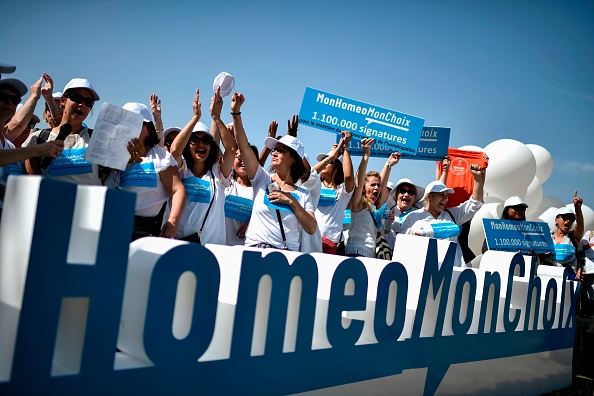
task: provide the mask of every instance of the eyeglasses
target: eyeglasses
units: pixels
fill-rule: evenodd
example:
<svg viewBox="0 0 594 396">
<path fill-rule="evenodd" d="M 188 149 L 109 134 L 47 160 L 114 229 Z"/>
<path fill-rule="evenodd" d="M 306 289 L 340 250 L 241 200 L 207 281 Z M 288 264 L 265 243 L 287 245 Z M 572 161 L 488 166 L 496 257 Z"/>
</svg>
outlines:
<svg viewBox="0 0 594 396">
<path fill-rule="evenodd" d="M 271 150 L 274 154 L 274 152 L 278 152 L 278 153 L 282 154 L 288 151 L 288 148 L 283 146 L 279 146 Z"/>
<path fill-rule="evenodd" d="M 412 196 L 416 195 L 416 191 L 413 189 L 399 188 L 398 191 L 398 193 L 403 195 L 407 193 L 411 196 Z"/>
<path fill-rule="evenodd" d="M 517 212 L 525 212 L 525 207 L 523 205 L 519 205 L 517 206 L 513 206 L 509 208 L 512 209 Z"/>
<path fill-rule="evenodd" d="M 173 143 L 174 139 L 166 139 L 164 142 L 165 145 L 169 147 Z"/>
<path fill-rule="evenodd" d="M 189 140 L 190 143 L 193 144 L 197 144 L 202 143 L 206 145 L 210 144 L 210 143 L 212 140 L 212 138 L 206 135 L 202 137 L 192 135 Z"/>
<path fill-rule="evenodd" d="M 561 217 L 564 221 L 568 221 L 575 222 L 576 219 L 574 215 L 568 214 L 563 214 L 565 215 L 560 215 L 556 217 Z"/>
<path fill-rule="evenodd" d="M 9 100 L 13 105 L 17 105 L 21 102 L 21 98 L 15 95 L 11 95 L 3 92 L 0 92 L 0 102 L 3 102 L 8 103 Z"/>
<path fill-rule="evenodd" d="M 68 93 L 63 95 L 63 96 L 78 104 L 84 103 L 87 107 L 92 108 L 94 103 L 94 99 L 92 98 L 86 97 L 76 92 L 72 92 Z"/>
</svg>

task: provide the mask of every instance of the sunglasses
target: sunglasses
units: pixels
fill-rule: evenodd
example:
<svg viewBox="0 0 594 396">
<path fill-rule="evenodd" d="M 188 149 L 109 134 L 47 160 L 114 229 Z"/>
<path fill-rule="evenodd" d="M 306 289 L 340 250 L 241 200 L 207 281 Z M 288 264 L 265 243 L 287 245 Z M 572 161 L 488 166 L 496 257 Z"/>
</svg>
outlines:
<svg viewBox="0 0 594 396">
<path fill-rule="evenodd" d="M 273 153 L 276 152 L 282 154 L 288 151 L 288 148 L 283 146 L 280 146 L 271 150 Z"/>
<path fill-rule="evenodd" d="M 202 137 L 192 135 L 189 140 L 190 143 L 195 144 L 204 143 L 202 144 L 209 145 L 212 140 L 212 138 L 206 135 Z"/>
<path fill-rule="evenodd" d="M 411 196 L 412 196 L 416 195 L 416 191 L 413 189 L 399 188 L 398 191 L 398 193 L 403 195 L 407 193 Z"/>
<path fill-rule="evenodd" d="M 569 221 L 574 222 L 575 220 L 575 216 L 567 214 L 563 214 L 565 215 L 561 215 L 557 216 L 560 217 L 565 221 Z"/>
<path fill-rule="evenodd" d="M 63 96 L 78 104 L 84 103 L 87 107 L 92 108 L 94 103 L 94 102 L 93 98 L 86 97 L 76 92 L 72 92 L 68 93 L 63 95 Z"/>
<path fill-rule="evenodd" d="M 174 139 L 165 139 L 164 144 L 169 147 L 173 143 Z"/>
<path fill-rule="evenodd" d="M 9 100 L 13 105 L 17 105 L 21 102 L 21 98 L 15 95 L 11 95 L 3 92 L 0 92 L 0 102 L 3 102 L 8 103 Z"/>
<path fill-rule="evenodd" d="M 522 205 L 517 205 L 519 206 L 515 206 L 509 207 L 512 209 L 517 212 L 525 212 L 525 207 Z"/>
</svg>

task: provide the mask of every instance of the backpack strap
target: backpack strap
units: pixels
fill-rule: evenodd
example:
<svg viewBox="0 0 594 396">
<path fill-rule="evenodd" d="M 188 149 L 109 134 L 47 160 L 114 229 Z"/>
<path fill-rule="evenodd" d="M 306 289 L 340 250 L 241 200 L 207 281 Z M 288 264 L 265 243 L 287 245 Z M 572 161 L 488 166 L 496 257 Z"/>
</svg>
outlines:
<svg viewBox="0 0 594 396">
<path fill-rule="evenodd" d="M 47 128 L 45 129 L 43 129 L 38 136 L 37 140 L 37 144 L 39 144 L 46 143 L 50 135 L 51 129 Z"/>
</svg>

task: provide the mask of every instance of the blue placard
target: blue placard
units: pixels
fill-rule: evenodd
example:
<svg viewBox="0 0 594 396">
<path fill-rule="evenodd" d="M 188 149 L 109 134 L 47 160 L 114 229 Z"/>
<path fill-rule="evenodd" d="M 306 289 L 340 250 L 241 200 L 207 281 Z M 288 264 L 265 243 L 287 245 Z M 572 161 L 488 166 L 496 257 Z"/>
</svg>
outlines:
<svg viewBox="0 0 594 396">
<path fill-rule="evenodd" d="M 184 179 L 183 183 L 186 190 L 187 198 L 188 202 L 209 203 L 211 198 L 211 183 L 208 181 L 199 178 L 195 176 L 191 176 L 191 177 Z"/>
<path fill-rule="evenodd" d="M 344 213 L 344 218 L 342 224 L 345 225 L 350 225 L 351 221 L 351 211 L 350 209 L 346 209 Z"/>
<path fill-rule="evenodd" d="M 312 127 L 333 133 L 338 134 L 343 130 L 349 130 L 355 139 L 374 138 L 378 145 L 387 148 L 392 151 L 398 151 L 412 155 L 416 154 L 421 136 L 424 119 L 396 111 L 333 94 L 307 87 L 303 99 L 299 114 L 299 124 Z"/>
<path fill-rule="evenodd" d="M 224 209 L 226 217 L 236 220 L 244 222 L 249 222 L 253 208 L 253 200 L 233 195 L 228 195 L 225 199 Z"/>
<path fill-rule="evenodd" d="M 538 254 L 545 253 L 554 253 L 554 246 L 547 223 L 541 222 L 517 221 L 494 219 L 488 219 L 484 218 L 483 222 L 486 240 L 489 250 L 494 250 L 514 252 L 520 251 L 527 254 L 533 251 Z"/>
<path fill-rule="evenodd" d="M 86 151 L 86 146 L 85 148 L 67 149 L 62 151 L 59 156 L 52 161 L 49 167 L 49 174 L 52 176 L 61 176 L 72 175 L 87 174 L 92 172 L 92 163 L 84 159 L 84 155 Z"/>
<path fill-rule="evenodd" d="M 272 203 L 269 199 L 267 194 L 265 194 L 264 197 L 264 201 L 265 205 L 274 210 L 278 209 L 279 210 L 294 213 L 293 209 L 291 208 L 289 204 L 281 203 Z M 291 192 L 290 194 L 298 201 L 299 201 L 299 196 L 298 198 L 297 194 Z"/>
<path fill-rule="evenodd" d="M 336 204 L 337 196 L 336 190 L 326 188 L 322 187 L 320 191 L 320 198 L 318 204 L 318 206 L 333 206 Z"/>
<path fill-rule="evenodd" d="M 157 176 L 153 162 L 149 162 L 147 163 L 135 163 L 120 173 L 119 187 L 157 187 Z"/>
<path fill-rule="evenodd" d="M 416 155 L 412 155 L 405 152 L 402 153 L 402 158 L 418 160 L 424 160 L 441 161 L 448 153 L 451 128 L 443 127 L 423 127 L 422 133 L 421 137 Z M 387 147 L 374 143 L 371 148 L 370 153 L 370 157 L 383 157 L 387 158 L 394 151 Z M 363 154 L 359 139 L 351 139 L 348 146 L 351 156 L 362 156 Z M 336 140 L 338 144 L 342 136 L 337 135 Z"/>
</svg>

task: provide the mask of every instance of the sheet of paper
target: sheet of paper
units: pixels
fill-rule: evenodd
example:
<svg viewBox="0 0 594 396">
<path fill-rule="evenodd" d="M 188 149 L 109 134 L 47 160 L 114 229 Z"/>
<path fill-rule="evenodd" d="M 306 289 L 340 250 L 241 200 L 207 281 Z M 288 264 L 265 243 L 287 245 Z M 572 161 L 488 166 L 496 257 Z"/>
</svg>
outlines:
<svg viewBox="0 0 594 396">
<path fill-rule="evenodd" d="M 94 163 L 118 170 L 124 170 L 130 157 L 127 147 L 128 142 L 134 138 L 138 138 L 142 129 L 143 117 L 136 113 L 121 108 L 121 107 L 107 103 L 103 103 L 100 110 L 88 147 L 85 154 L 85 159 Z"/>
</svg>

